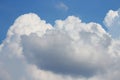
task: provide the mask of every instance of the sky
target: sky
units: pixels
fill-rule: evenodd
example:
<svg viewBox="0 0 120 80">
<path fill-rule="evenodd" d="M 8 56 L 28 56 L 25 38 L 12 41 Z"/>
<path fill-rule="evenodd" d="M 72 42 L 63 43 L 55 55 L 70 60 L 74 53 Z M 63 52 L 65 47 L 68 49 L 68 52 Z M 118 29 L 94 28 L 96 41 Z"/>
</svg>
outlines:
<svg viewBox="0 0 120 80">
<path fill-rule="evenodd" d="M 53 26 L 55 22 L 54 21 L 58 19 L 64 19 L 71 15 L 77 16 L 85 22 L 91 22 L 91 21 L 99 23 L 105 27 L 103 24 L 103 20 L 106 14 L 110 9 L 115 10 L 119 9 L 119 6 L 120 0 L 115 0 L 117 1 L 111 0 L 95 0 L 91 1 L 85 0 L 23 0 L 19 1 L 15 0 L 8 1 L 10 0 L 0 0 L 0 43 L 5 39 L 6 35 L 7 32 L 9 28 L 13 23 L 17 17 L 23 14 L 32 12 L 38 14 L 42 19 L 46 20 L 47 23 L 51 23 Z"/>
<path fill-rule="evenodd" d="M 83 0 L 43 0 L 29 0 L 19 1 L 12 0 L 14 1 L 1 0 L 0 3 L 0 43 L 0 80 L 120 80 L 120 22 L 120 7 L 119 5 L 120 1 L 116 0 L 116 1 L 102 1 L 95 0 L 91 1 Z"/>
</svg>

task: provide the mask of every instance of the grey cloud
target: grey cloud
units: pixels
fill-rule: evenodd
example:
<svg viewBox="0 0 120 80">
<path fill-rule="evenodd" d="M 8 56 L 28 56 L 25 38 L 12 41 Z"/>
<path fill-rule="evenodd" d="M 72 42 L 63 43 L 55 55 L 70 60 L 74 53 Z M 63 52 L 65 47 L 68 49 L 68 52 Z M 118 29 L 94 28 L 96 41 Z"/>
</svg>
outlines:
<svg viewBox="0 0 120 80">
<path fill-rule="evenodd" d="M 37 36 L 36 34 L 32 34 L 28 36 L 22 36 L 22 41 L 21 43 L 23 47 L 23 53 L 30 63 L 35 64 L 41 69 L 51 71 L 55 73 L 68 75 L 75 76 L 81 76 L 90 77 L 105 70 L 105 68 L 109 65 L 110 61 L 105 58 L 109 57 L 108 58 L 109 60 L 110 56 L 107 53 L 107 49 L 111 42 L 110 36 L 105 33 L 101 33 L 97 28 L 95 29 L 99 31 L 93 32 L 91 32 L 93 28 L 90 29 L 90 31 L 86 31 L 85 29 L 80 31 L 78 31 L 78 37 L 80 37 L 80 38 L 77 42 L 72 36 L 71 38 L 72 31 L 70 34 L 69 31 L 61 29 L 57 28 L 59 29 L 50 30 L 45 33 L 42 37 Z M 79 29 L 82 23 L 79 23 L 78 21 L 78 25 Z M 98 27 L 97 25 L 93 24 L 92 26 L 90 25 L 89 27 L 95 26 Z M 97 49 L 98 47 L 99 52 L 93 49 Z M 73 29 L 73 31 L 77 31 L 75 30 Z M 102 36 L 100 35 L 98 34 L 102 34 Z M 104 64 L 103 66 L 103 62 L 104 60 Z M 73 25 L 74 26 L 77 24 Z M 96 41 L 98 42 L 93 42 Z M 69 24 L 68 22 L 67 24 Z M 85 24 L 84 26 L 86 26 Z M 89 51 L 86 51 L 87 50 Z"/>
<path fill-rule="evenodd" d="M 22 41 L 24 54 L 30 63 L 35 64 L 41 69 L 53 71 L 53 72 L 58 73 L 63 75 L 64 74 L 69 75 L 80 76 L 84 76 L 88 77 L 93 75 L 94 73 L 95 75 L 96 69 L 97 71 L 96 67 L 82 62 L 78 62 L 73 60 L 72 55 L 74 55 L 74 50 L 72 48 L 70 39 L 65 36 L 65 34 L 63 35 L 59 33 L 54 33 L 51 35 L 47 35 L 43 38 L 39 38 L 39 37 L 34 35 L 28 36 L 22 36 Z M 32 41 L 35 40 L 34 42 Z"/>
</svg>

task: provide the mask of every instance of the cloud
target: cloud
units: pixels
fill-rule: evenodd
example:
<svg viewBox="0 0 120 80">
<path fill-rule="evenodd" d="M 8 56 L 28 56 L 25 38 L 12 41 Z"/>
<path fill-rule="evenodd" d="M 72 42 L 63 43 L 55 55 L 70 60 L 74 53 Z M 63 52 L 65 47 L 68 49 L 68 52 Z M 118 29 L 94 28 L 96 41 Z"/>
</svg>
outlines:
<svg viewBox="0 0 120 80">
<path fill-rule="evenodd" d="M 93 23 L 85 24 L 79 21 L 76 17 L 72 16 L 69 16 L 64 22 L 63 20 L 63 25 L 61 22 L 63 28 L 61 29 L 58 28 L 62 26 L 60 25 L 59 27 L 59 21 L 56 22 L 57 28 L 58 29 L 51 30 L 46 32 L 46 33 L 42 38 L 34 34 L 32 34 L 28 36 L 22 36 L 22 42 L 24 54 L 25 54 L 28 60 L 29 61 L 41 68 L 45 70 L 49 70 L 59 74 L 76 75 L 82 76 L 89 77 L 100 71 L 102 71 L 108 64 L 110 62 L 104 59 L 109 58 L 109 56 L 105 56 L 105 52 L 107 52 L 103 49 L 106 48 L 110 45 L 111 41 L 111 40 L 109 37 L 101 27 L 101 26 L 95 23 Z M 73 36 L 74 36 L 81 38 L 76 40 Z M 73 28 L 69 30 L 69 26 L 70 24 Z M 74 32 L 76 32 L 76 34 L 75 35 L 71 35 L 75 33 Z M 98 50 L 101 52 L 99 52 L 95 51 Z M 104 63 L 104 64 L 102 60 L 105 60 Z M 76 28 L 78 29 L 74 29 L 74 27 Z M 96 32 L 94 30 L 95 28 Z M 100 55 L 99 56 L 99 57 L 96 56 Z M 73 31 L 72 33 L 71 30 Z M 89 27 L 89 29 L 87 28 Z M 94 50 L 95 48 L 96 50 Z M 107 65 L 103 65 L 105 64 Z M 81 26 L 82 25 L 84 26 Z M 80 26 L 82 27 L 79 27 Z M 88 32 L 87 30 L 88 29 Z M 95 42 L 96 41 L 98 42 Z M 100 47 L 97 47 L 98 46 Z M 86 51 L 87 50 L 89 51 Z"/>
<path fill-rule="evenodd" d="M 109 32 L 112 36 L 114 38 L 120 38 L 120 31 L 119 33 L 120 25 L 120 10 L 115 11 L 111 10 L 107 13 L 107 14 L 104 20 L 104 22 L 106 26 L 107 27 Z"/>
<path fill-rule="evenodd" d="M 62 2 L 61 2 L 57 4 L 56 3 L 56 8 L 62 10 L 67 11 L 69 8 L 67 5 Z"/>
<path fill-rule="evenodd" d="M 11 80 L 10 75 L 4 68 L 0 66 L 0 80 Z M 1 63 L 0 65 L 2 65 Z"/>
<path fill-rule="evenodd" d="M 120 40 L 112 38 L 109 33 L 104 30 L 100 24 L 94 22 L 86 23 L 82 22 L 79 18 L 74 16 L 70 16 L 64 20 L 56 20 L 54 26 L 45 22 L 45 20 L 41 20 L 40 17 L 33 13 L 28 13 L 30 14 L 25 14 L 17 18 L 14 23 L 10 28 L 7 33 L 7 37 L 4 41 L 0 46 L 0 79 L 7 80 L 61 80 L 119 80 L 120 68 L 120 48 L 119 50 L 120 44 Z"/>
</svg>

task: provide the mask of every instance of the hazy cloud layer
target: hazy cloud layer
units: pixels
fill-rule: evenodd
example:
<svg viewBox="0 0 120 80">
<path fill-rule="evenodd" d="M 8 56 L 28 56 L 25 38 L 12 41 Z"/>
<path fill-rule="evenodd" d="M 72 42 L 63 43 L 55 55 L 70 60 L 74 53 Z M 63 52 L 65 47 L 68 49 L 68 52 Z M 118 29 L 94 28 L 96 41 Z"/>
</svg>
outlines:
<svg viewBox="0 0 120 80">
<path fill-rule="evenodd" d="M 110 28 L 114 28 L 113 26 L 115 25 L 119 27 L 119 11 L 114 11 L 110 10 L 107 14 L 104 21 L 107 27 L 108 27 L 109 33 L 104 30 L 100 24 L 92 22 L 88 23 L 86 23 L 82 22 L 79 18 L 74 16 L 70 16 L 64 20 L 57 20 L 55 21 L 55 25 L 53 26 L 40 19 L 37 15 L 33 13 L 25 14 L 16 19 L 14 23 L 10 28 L 7 33 L 7 37 L 4 41 L 0 46 L 0 79 L 3 80 L 57 80 L 119 80 L 120 78 L 119 76 L 120 72 L 120 40 L 118 39 L 119 35 L 114 35 L 113 33 L 111 34 Z M 114 39 L 113 37 L 117 37 Z M 109 16 L 112 15 L 111 17 Z M 115 21 L 117 20 L 118 22 Z M 111 35 L 113 36 L 112 38 Z"/>
</svg>

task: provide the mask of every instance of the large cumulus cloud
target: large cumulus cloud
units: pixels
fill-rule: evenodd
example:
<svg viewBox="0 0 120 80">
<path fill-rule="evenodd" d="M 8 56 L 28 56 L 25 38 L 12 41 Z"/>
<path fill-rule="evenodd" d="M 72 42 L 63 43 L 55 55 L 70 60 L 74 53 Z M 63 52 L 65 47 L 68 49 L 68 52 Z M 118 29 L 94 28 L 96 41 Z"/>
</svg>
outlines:
<svg viewBox="0 0 120 80">
<path fill-rule="evenodd" d="M 120 43 L 119 39 L 115 39 L 110 36 L 114 34 L 112 34 L 105 31 L 100 24 L 94 22 L 86 23 L 82 22 L 79 18 L 74 16 L 70 16 L 64 20 L 57 20 L 55 21 L 55 25 L 53 26 L 40 19 L 37 15 L 33 13 L 28 13 L 30 14 L 25 14 L 17 18 L 15 22 L 10 28 L 7 33 L 7 37 L 4 41 L 0 46 L 0 79 L 5 80 L 59 80 L 119 80 L 120 68 L 119 61 L 120 57 Z M 105 19 L 106 24 L 107 26 L 111 26 L 113 24 L 117 24 L 113 20 L 113 18 L 117 15 L 115 15 L 110 18 L 109 13 L 108 13 Z"/>
</svg>

